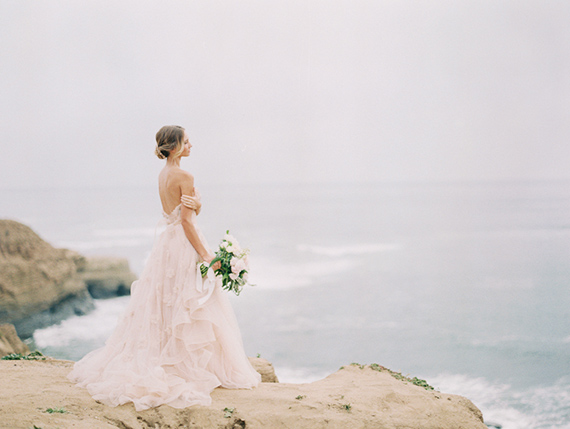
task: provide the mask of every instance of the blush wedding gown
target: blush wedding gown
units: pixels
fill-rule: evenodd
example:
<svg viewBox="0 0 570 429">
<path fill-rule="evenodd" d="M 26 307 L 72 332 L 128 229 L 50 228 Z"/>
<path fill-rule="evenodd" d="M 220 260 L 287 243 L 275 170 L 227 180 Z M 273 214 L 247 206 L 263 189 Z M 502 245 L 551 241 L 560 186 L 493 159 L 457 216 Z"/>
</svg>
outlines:
<svg viewBox="0 0 570 429">
<path fill-rule="evenodd" d="M 226 294 L 221 290 L 221 279 L 203 279 L 197 266 L 201 259 L 185 235 L 181 222 L 179 204 L 170 215 L 164 214 L 166 228 L 156 241 L 140 279 L 132 284 L 130 301 L 116 328 L 103 347 L 91 352 L 75 364 L 68 378 L 79 386 L 87 389 L 94 399 L 112 407 L 132 401 L 137 411 L 165 404 L 175 408 L 211 404 L 210 392 L 218 386 L 226 388 L 253 388 L 261 382 L 261 376 L 252 367 L 244 351 L 238 324 Z M 196 213 L 192 212 L 192 219 L 202 240 L 206 243 L 196 224 Z"/>
</svg>

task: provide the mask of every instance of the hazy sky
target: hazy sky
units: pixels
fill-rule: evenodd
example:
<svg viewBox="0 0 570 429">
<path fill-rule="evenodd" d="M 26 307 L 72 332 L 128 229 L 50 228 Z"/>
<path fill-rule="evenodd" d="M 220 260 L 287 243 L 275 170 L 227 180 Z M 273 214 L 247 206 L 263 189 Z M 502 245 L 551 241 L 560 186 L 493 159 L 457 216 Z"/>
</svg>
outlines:
<svg viewBox="0 0 570 429">
<path fill-rule="evenodd" d="M 1 130 L 0 187 L 93 186 L 116 184 L 154 185 L 163 162 L 153 155 L 156 131 L 164 124 L 185 125 L 194 146 L 192 155 L 182 166 L 195 174 L 197 182 L 345 181 L 545 179 L 570 178 L 570 3 L 566 0 L 336 1 L 332 0 L 196 1 L 52 1 L 0 0 L 0 126 Z"/>
</svg>

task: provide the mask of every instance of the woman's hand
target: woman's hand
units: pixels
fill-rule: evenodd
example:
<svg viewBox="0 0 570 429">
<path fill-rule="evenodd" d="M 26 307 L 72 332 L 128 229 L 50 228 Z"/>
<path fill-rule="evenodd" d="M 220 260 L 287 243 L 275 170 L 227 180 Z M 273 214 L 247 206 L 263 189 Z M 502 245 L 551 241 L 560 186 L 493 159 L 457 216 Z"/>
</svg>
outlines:
<svg viewBox="0 0 570 429">
<path fill-rule="evenodd" d="M 211 253 L 204 258 L 202 259 L 208 264 L 212 263 L 211 262 L 215 257 L 215 255 Z M 221 268 L 221 261 L 217 261 L 217 262 L 213 264 L 211 268 L 215 271 Z"/>
<path fill-rule="evenodd" d="M 188 195 L 182 195 L 181 200 L 182 204 L 186 207 L 196 212 L 196 214 L 199 214 L 202 205 L 200 196 L 198 192 L 196 192 L 196 196 L 193 197 Z"/>
</svg>

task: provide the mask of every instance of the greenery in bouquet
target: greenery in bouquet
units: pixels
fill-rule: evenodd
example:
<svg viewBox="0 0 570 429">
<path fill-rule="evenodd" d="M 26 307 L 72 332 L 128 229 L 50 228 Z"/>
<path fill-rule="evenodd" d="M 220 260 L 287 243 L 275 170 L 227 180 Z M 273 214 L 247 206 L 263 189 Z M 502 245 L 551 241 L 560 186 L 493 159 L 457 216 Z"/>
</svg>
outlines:
<svg viewBox="0 0 570 429">
<path fill-rule="evenodd" d="M 238 296 L 247 283 L 249 266 L 248 259 L 249 249 L 245 249 L 241 248 L 237 240 L 230 234 L 228 230 L 220 244 L 215 257 L 209 265 L 205 263 L 200 263 L 200 268 L 202 276 L 206 276 L 209 268 L 219 261 L 221 264 L 220 268 L 214 271 L 215 275 L 222 277 L 222 288 L 229 291 L 233 291 Z"/>
</svg>

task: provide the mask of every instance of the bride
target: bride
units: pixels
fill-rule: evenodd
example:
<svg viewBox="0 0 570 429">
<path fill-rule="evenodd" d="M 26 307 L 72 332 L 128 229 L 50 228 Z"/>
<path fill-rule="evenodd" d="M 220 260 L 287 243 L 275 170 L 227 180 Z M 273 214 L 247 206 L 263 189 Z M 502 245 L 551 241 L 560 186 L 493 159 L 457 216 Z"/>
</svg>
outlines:
<svg viewBox="0 0 570 429">
<path fill-rule="evenodd" d="M 200 212 L 201 203 L 190 174 L 180 168 L 181 157 L 188 157 L 192 146 L 184 129 L 179 126 L 163 126 L 156 135 L 156 153 L 159 158 L 166 159 L 166 164 L 159 176 L 159 191 L 166 227 L 155 243 L 140 279 L 132 284 L 130 301 L 116 328 L 103 347 L 91 352 L 75 364 L 68 378 L 89 391 L 94 399 L 111 406 L 132 402 L 137 411 L 165 404 L 177 408 L 211 404 L 210 392 L 218 386 L 229 388 L 253 388 L 260 383 L 261 377 L 252 367 L 245 354 L 237 322 L 227 297 L 221 288 L 219 280 L 211 281 L 201 276 L 197 264 L 202 261 L 211 262 L 214 257 L 196 223 L 196 215 Z"/>
</svg>

